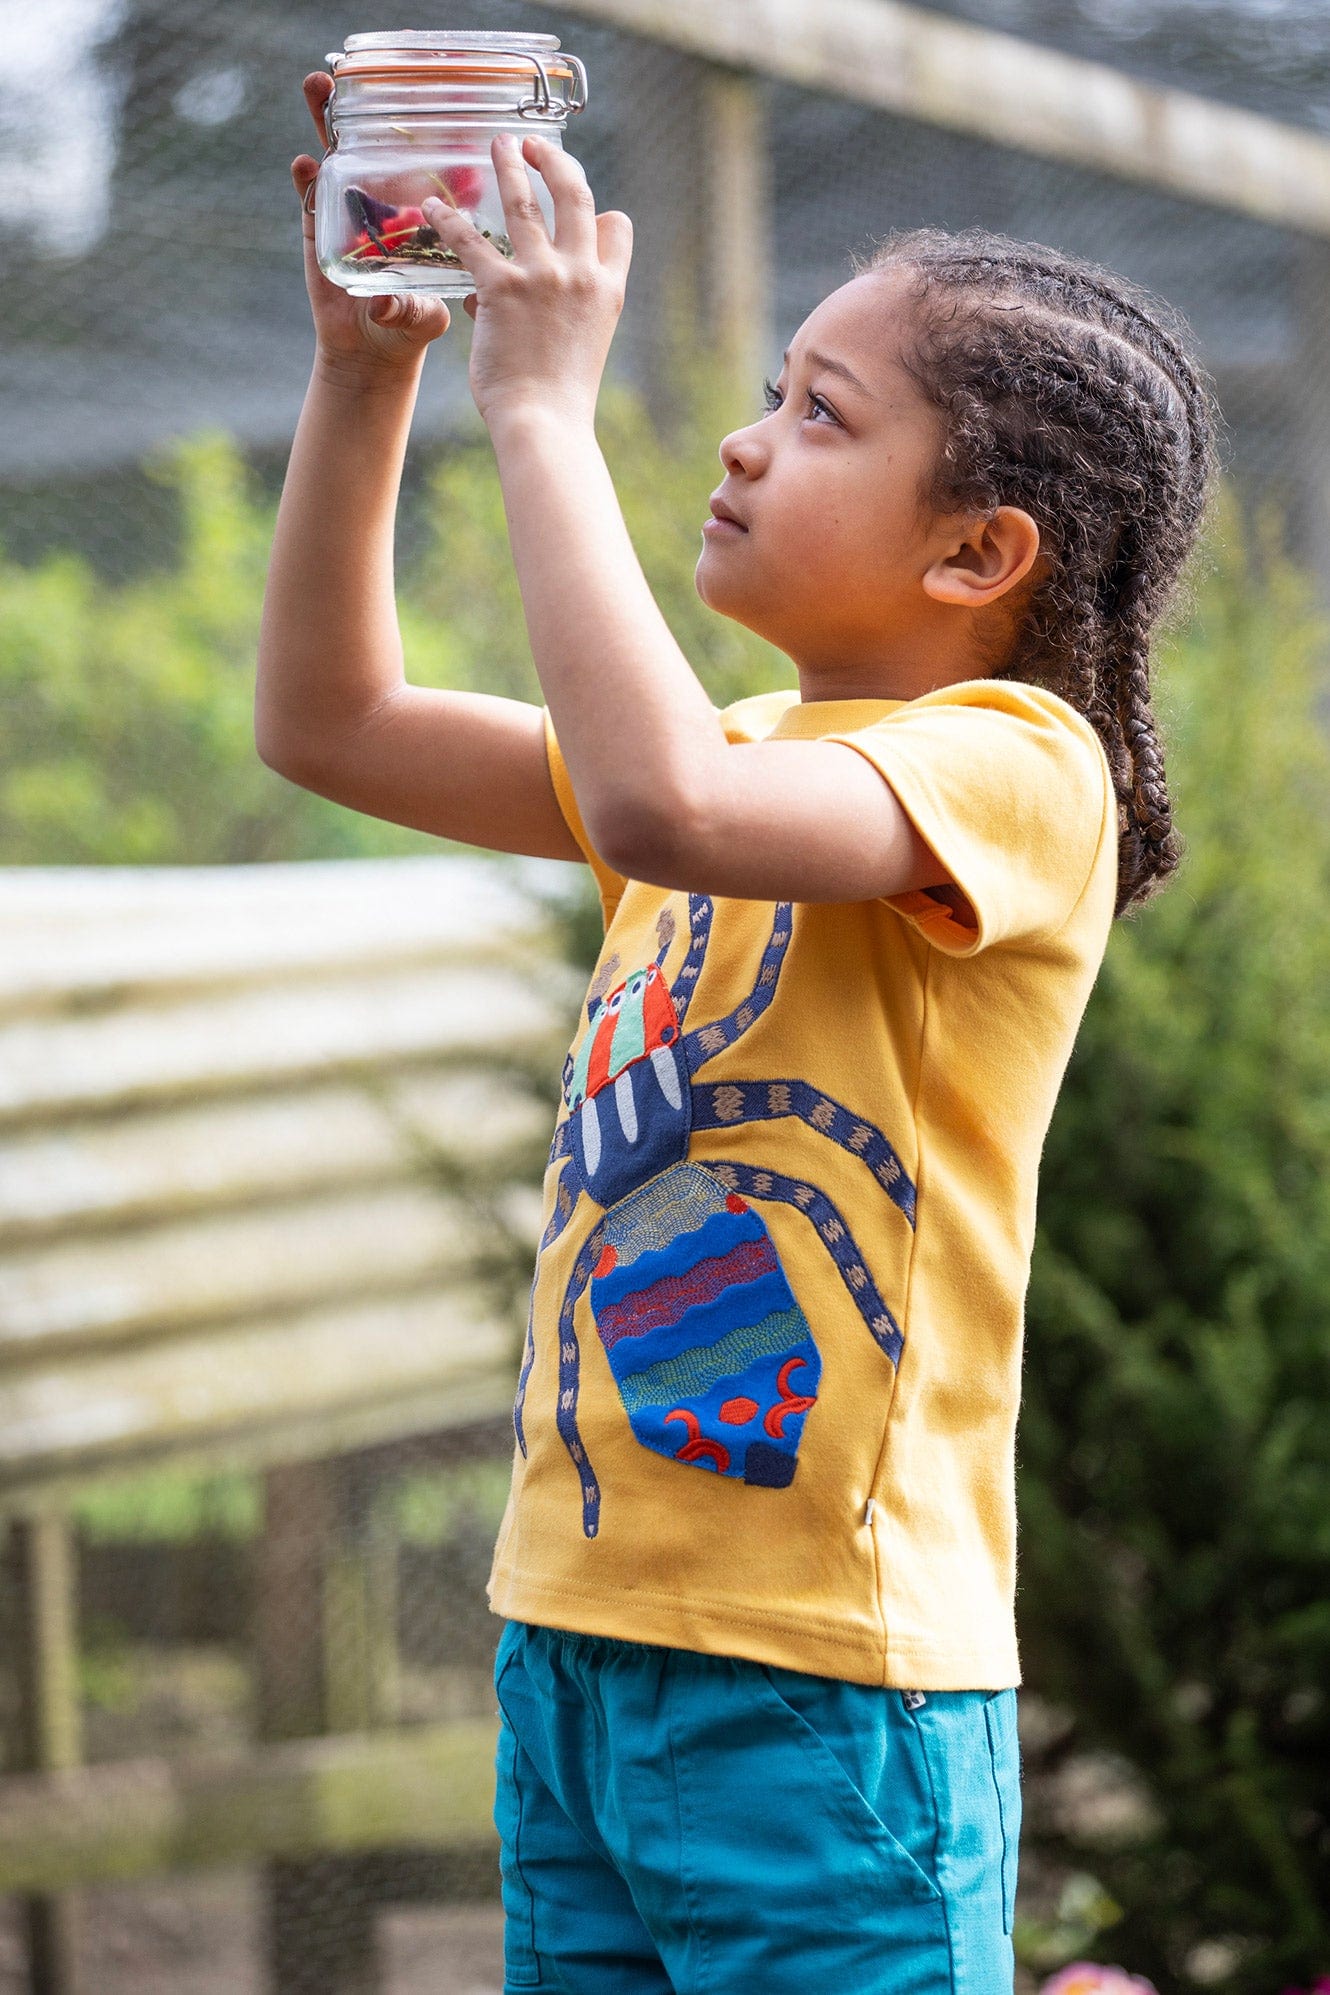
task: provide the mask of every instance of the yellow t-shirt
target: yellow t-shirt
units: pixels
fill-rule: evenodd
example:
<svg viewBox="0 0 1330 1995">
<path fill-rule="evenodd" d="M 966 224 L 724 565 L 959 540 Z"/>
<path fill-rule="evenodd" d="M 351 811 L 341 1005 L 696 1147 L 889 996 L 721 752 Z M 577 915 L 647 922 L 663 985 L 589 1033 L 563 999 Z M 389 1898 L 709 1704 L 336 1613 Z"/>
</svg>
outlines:
<svg viewBox="0 0 1330 1995">
<path fill-rule="evenodd" d="M 826 738 L 848 744 L 881 772 L 970 905 L 965 911 L 922 892 L 862 903 L 776 905 L 668 891 L 616 875 L 593 852 L 552 730 L 546 735 L 556 795 L 600 886 L 608 932 L 570 1058 L 545 1189 L 545 1227 L 514 1417 L 519 1443 L 488 1590 L 493 1611 L 512 1619 L 757 1660 L 863 1683 L 931 1689 L 998 1688 L 1016 1684 L 1014 1458 L 1023 1322 L 1040 1148 L 1114 914 L 1117 818 L 1106 760 L 1090 725 L 1055 696 L 1019 683 L 974 680 L 910 701 L 801 702 L 793 691 L 740 701 L 721 716 L 730 741 Z"/>
</svg>

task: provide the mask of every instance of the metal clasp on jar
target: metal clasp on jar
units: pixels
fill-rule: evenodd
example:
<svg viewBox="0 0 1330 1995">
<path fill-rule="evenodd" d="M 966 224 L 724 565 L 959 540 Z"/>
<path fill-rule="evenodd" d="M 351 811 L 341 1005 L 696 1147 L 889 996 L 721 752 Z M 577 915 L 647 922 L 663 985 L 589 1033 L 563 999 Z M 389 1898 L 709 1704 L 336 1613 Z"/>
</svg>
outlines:
<svg viewBox="0 0 1330 1995">
<path fill-rule="evenodd" d="M 585 66 L 578 57 L 561 51 L 557 60 L 571 67 L 574 73 L 573 90 L 568 100 L 555 103 L 551 93 L 548 73 L 540 56 L 525 51 L 503 50 L 503 54 L 510 54 L 532 62 L 537 76 L 537 95 L 522 102 L 518 107 L 519 115 L 525 118 L 554 118 L 560 121 L 585 109 L 588 98 L 588 82 Z"/>
</svg>

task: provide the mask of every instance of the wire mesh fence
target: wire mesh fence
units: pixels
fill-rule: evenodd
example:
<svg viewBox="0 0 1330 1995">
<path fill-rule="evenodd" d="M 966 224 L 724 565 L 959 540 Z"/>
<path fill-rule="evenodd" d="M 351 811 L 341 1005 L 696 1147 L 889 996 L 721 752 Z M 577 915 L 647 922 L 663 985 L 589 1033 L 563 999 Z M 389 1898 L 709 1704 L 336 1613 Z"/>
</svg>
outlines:
<svg viewBox="0 0 1330 1995">
<path fill-rule="evenodd" d="M 0 128 L 0 550 L 22 565 L 67 548 L 113 580 L 169 563 L 180 539 L 179 494 L 154 468 L 163 447 L 204 427 L 233 435 L 271 490 L 278 480 L 312 356 L 288 160 L 313 146 L 298 81 L 352 30 L 401 25 L 396 8 L 367 5 L 354 15 L 316 0 L 222 0 L 206 9 L 165 0 L 51 0 L 4 19 L 11 64 Z M 103 1491 L 78 1510 L 83 1756 L 93 1764 L 367 1729 L 435 1726 L 493 1716 L 489 1671 L 497 1625 L 486 1612 L 482 1586 L 505 1488 L 511 1433 L 493 1424 L 422 1457 L 379 1452 L 267 1479 L 245 1470 L 137 1486 L 128 1505 Z M 1297 233 L 800 88 L 762 83 L 771 183 L 772 291 L 763 336 L 770 373 L 802 316 L 848 274 L 848 255 L 896 227 L 981 225 L 1092 255 L 1167 296 L 1191 318 L 1221 392 L 1232 477 L 1249 495 L 1277 502 L 1299 552 L 1319 563 L 1330 540 L 1330 369 L 1325 356 L 1326 249 Z M 493 1853 L 483 1842 L 265 1862 L 207 1872 L 201 1883 L 86 1894 L 78 1956 L 87 1987 L 216 1995 L 445 1991 L 477 1995 L 500 1986 Z M 649 397 L 661 398 L 662 331 L 696 217 L 726 196 L 710 185 L 699 122 L 700 61 L 564 11 L 505 0 L 467 23 L 557 33 L 589 68 L 592 106 L 568 133 L 603 206 L 625 206 L 636 221 L 635 268 L 612 366 Z M 430 464 L 473 419 L 466 387 L 467 323 L 462 315 L 429 366 L 408 469 L 408 512 L 424 492 Z M 0 1920 L 0 1992 L 26 1987 L 26 1929 L 16 1900 Z M 1026 1888 L 1092 1933 L 1097 1909 L 1036 1871 Z M 1129 1812 L 1140 1800 L 1112 1769 L 1099 1768 L 1088 1806 Z"/>
<path fill-rule="evenodd" d="M 14 66 L 0 123 L 0 324 L 0 544 L 22 559 L 53 543 L 78 547 L 114 573 L 161 558 L 171 544 L 173 500 L 140 467 L 165 442 L 208 424 L 227 429 L 275 473 L 294 425 L 311 352 L 287 162 L 314 143 L 297 85 L 349 29 L 395 25 L 393 10 L 370 5 L 356 15 L 309 0 L 280 7 L 241 0 L 203 10 L 152 0 L 56 0 L 15 27 Z M 848 252 L 897 226 L 979 224 L 1091 254 L 1163 293 L 1191 317 L 1222 392 L 1235 475 L 1280 497 L 1295 520 L 1317 516 L 1330 421 L 1330 373 L 1319 350 L 1321 249 L 1293 232 L 781 83 L 761 85 L 773 178 L 773 294 L 764 340 L 773 367 L 796 322 L 848 272 Z M 613 365 L 648 390 L 658 362 L 661 303 L 680 272 L 679 245 L 714 198 L 697 129 L 699 61 L 553 6 L 482 7 L 485 24 L 556 33 L 589 64 L 592 105 L 568 133 L 604 206 L 627 206 L 637 225 L 636 265 Z M 470 329 L 460 314 L 429 374 L 413 447 L 425 454 L 469 415 L 463 352 Z"/>
</svg>

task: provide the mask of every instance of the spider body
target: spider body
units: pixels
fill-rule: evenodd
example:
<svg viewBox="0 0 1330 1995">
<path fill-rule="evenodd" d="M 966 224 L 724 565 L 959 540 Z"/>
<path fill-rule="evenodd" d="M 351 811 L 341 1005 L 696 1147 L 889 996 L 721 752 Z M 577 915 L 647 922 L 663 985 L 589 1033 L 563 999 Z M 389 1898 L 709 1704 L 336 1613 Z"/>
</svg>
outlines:
<svg viewBox="0 0 1330 1995">
<path fill-rule="evenodd" d="M 663 967 L 674 937 L 673 919 L 662 916 L 658 956 L 588 1002 L 588 1026 L 564 1073 L 565 1118 L 556 1129 L 549 1162 L 563 1167 L 540 1254 L 561 1235 L 586 1195 L 601 1210 L 574 1262 L 560 1308 L 557 1427 L 581 1480 L 583 1533 L 593 1538 L 599 1529 L 600 1487 L 576 1426 L 581 1359 L 574 1312 L 588 1288 L 592 1316 L 633 1435 L 643 1446 L 680 1464 L 777 1490 L 793 1482 L 803 1426 L 816 1403 L 821 1356 L 755 1201 L 790 1204 L 812 1223 L 870 1334 L 893 1365 L 900 1357 L 902 1335 L 840 1213 L 817 1185 L 745 1163 L 689 1159 L 691 1132 L 793 1116 L 862 1162 L 906 1224 L 914 1223 L 914 1187 L 881 1130 L 798 1078 L 711 1083 L 698 1078 L 710 1061 L 744 1035 L 773 1001 L 792 932 L 793 908 L 780 903 L 749 996 L 726 1016 L 690 1030 L 687 1013 L 710 937 L 715 904 L 705 895 L 689 895 L 689 946 L 671 984 Z M 531 1317 L 513 1415 L 518 1444 L 524 1454 L 523 1403 L 535 1352 Z"/>
</svg>

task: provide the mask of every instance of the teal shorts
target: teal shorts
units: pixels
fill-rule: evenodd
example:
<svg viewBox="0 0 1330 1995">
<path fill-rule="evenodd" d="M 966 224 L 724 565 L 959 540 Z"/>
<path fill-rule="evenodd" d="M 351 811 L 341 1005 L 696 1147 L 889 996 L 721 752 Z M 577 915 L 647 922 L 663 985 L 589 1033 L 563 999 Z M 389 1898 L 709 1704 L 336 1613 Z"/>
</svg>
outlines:
<svg viewBox="0 0 1330 1995">
<path fill-rule="evenodd" d="M 751 1662 L 508 1622 L 500 1635 L 494 1678 L 500 1713 L 495 1820 L 500 1837 L 507 1995 L 531 1989 L 588 1995 L 1003 1995 L 1013 1984 L 1011 1932 L 1021 1805 L 1015 1691 L 901 1692 Z"/>
</svg>

